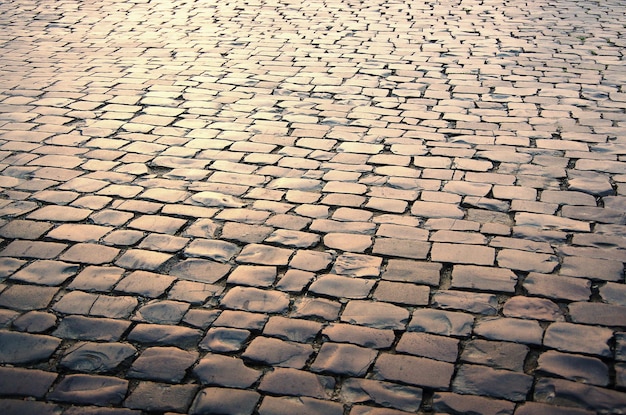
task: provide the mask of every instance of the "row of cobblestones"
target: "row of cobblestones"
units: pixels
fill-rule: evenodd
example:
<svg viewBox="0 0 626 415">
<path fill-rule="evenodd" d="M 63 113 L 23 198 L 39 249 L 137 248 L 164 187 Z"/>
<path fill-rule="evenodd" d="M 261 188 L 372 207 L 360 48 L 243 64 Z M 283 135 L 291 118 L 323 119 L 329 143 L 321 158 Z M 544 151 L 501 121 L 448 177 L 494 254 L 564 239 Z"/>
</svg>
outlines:
<svg viewBox="0 0 626 415">
<path fill-rule="evenodd" d="M 626 68 L 624 64 L 625 1 L 375 0 L 229 0 L 217 2 L 194 0 L 10 0 L 0 3 L 0 367 L 0 412 L 4 415 L 258 414 L 391 415 L 407 414 L 562 415 L 620 414 L 626 412 L 626 196 Z"/>
</svg>

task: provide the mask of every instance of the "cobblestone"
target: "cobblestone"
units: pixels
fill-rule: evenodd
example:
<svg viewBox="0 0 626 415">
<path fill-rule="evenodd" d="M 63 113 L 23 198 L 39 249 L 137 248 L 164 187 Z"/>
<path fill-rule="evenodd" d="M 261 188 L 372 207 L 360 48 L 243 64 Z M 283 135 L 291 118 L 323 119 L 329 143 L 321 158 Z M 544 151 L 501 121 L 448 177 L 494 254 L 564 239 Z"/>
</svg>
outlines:
<svg viewBox="0 0 626 415">
<path fill-rule="evenodd" d="M 134 347 L 121 343 L 111 343 L 81 342 L 70 348 L 60 361 L 59 365 L 70 370 L 88 373 L 106 373 L 112 371 L 125 361 L 135 355 L 137 351 Z"/>
<path fill-rule="evenodd" d="M 125 407 L 147 411 L 164 413 L 165 411 L 186 412 L 198 389 L 198 385 L 172 385 L 149 382 L 140 382 L 137 386 L 123 402 Z"/>
<path fill-rule="evenodd" d="M 374 367 L 375 377 L 382 380 L 396 381 L 422 387 L 432 388 L 438 390 L 445 390 L 449 388 L 454 368 L 452 364 L 425 358 L 405 355 L 401 355 L 381 354 L 377 360 Z"/>
<path fill-rule="evenodd" d="M 251 387 L 261 376 L 263 372 L 250 368 L 248 368 L 242 360 L 237 358 L 216 354 L 212 355 L 210 354 L 201 359 L 198 364 L 193 370 L 194 374 L 203 385 L 215 385 L 224 387 L 245 388 Z"/>
<path fill-rule="evenodd" d="M 0 414 L 122 415 L 223 413 L 248 415 L 295 414 L 401 415 L 406 413 L 493 414 L 616 414 L 626 411 L 626 338 L 624 265 L 626 261 L 625 120 L 623 0 L 506 2 L 429 0 L 425 2 L 317 0 L 302 3 L 232 0 L 217 2 L 151 0 L 71 2 L 9 0 L 0 4 L 0 218 Z"/>
<path fill-rule="evenodd" d="M 80 404 L 90 404 L 100 406 L 119 405 L 126 394 L 128 387 L 128 381 L 114 377 L 91 375 L 76 374 L 66 376 L 55 386 L 48 396 L 51 401 L 70 402 Z"/>
</svg>

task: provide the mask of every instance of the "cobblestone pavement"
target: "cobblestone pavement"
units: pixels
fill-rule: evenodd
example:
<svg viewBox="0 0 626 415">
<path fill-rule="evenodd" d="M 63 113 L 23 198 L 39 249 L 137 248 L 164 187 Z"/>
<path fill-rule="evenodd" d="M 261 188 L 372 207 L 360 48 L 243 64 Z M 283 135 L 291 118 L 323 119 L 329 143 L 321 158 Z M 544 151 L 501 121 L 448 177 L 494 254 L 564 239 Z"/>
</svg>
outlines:
<svg viewBox="0 0 626 415">
<path fill-rule="evenodd" d="M 357 0 L 3 0 L 0 6 L 0 170 L 0 411 L 3 415 L 250 414 L 398 415 L 403 413 L 553 415 L 626 414 L 626 132 L 625 1 Z"/>
</svg>

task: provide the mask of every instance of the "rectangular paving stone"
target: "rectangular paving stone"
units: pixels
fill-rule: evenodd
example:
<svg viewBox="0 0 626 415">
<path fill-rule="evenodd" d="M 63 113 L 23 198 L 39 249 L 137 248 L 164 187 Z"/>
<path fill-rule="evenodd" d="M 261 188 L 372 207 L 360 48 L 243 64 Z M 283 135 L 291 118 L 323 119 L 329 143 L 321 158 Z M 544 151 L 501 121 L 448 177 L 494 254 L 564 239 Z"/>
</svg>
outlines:
<svg viewBox="0 0 626 415">
<path fill-rule="evenodd" d="M 132 212 L 136 212 L 141 213 L 148 215 L 152 215 L 158 213 L 162 209 L 163 205 L 162 203 L 153 202 L 144 200 L 130 199 L 132 200 L 116 200 L 111 203 L 109 207 L 114 209 Z"/>
<path fill-rule="evenodd" d="M 626 287 L 622 284 L 618 283 L 608 283 L 600 288 L 600 296 L 602 297 L 603 301 L 610 304 L 621 305 L 623 306 L 626 305 L 626 301 L 622 301 L 626 298 L 623 294 Z"/>
<path fill-rule="evenodd" d="M 17 284 L 7 288 L 0 293 L 0 306 L 10 309 L 17 310 L 42 310 L 47 308 L 58 291 L 58 287 L 47 287 L 27 285 L 17 285 Z"/>
<path fill-rule="evenodd" d="M 402 239 L 406 239 L 426 241 L 428 238 L 429 233 L 426 230 L 415 227 L 389 223 L 380 224 L 376 233 L 377 236 L 386 237 L 392 237 Z"/>
<path fill-rule="evenodd" d="M 60 155 L 45 155 L 30 162 L 29 165 L 45 166 L 50 167 L 62 167 L 72 169 L 78 166 L 86 160 L 79 157 L 74 156 Z"/>
<path fill-rule="evenodd" d="M 411 318 L 407 328 L 410 331 L 424 332 L 449 336 L 453 336 L 464 337 L 469 336 L 472 331 L 474 323 L 474 317 L 472 314 L 461 312 L 430 309 L 425 308 L 423 309 L 417 309 L 412 313 Z"/>
<path fill-rule="evenodd" d="M 321 276 L 310 285 L 309 290 L 310 291 L 319 295 L 341 298 L 362 299 L 367 297 L 375 283 L 375 280 L 367 280 L 341 276 L 330 274 L 326 274 Z"/>
<path fill-rule="evenodd" d="M 430 294 L 430 287 L 422 285 L 418 285 L 409 283 L 386 281 L 380 281 L 374 291 L 373 296 L 376 300 L 393 303 L 416 306 L 421 305 L 428 305 Z"/>
<path fill-rule="evenodd" d="M 111 184 L 95 193 L 98 195 L 125 198 L 134 198 L 145 189 L 140 186 L 133 185 L 115 184 Z"/>
<path fill-rule="evenodd" d="M 623 410 L 626 406 L 626 395 L 622 392 L 599 387 L 561 379 L 544 378 L 540 378 L 534 390 L 533 396 L 535 401 L 547 403 L 556 401 L 563 406 L 572 407 L 572 411 L 580 408 L 595 411 L 608 411 Z"/>
<path fill-rule="evenodd" d="M 506 318 L 490 317 L 477 322 L 473 332 L 487 339 L 509 341 L 526 344 L 541 344 L 544 332 L 538 321 L 512 318 Z"/>
<path fill-rule="evenodd" d="M 436 392 L 433 397 L 433 407 L 436 411 L 457 413 L 470 412 L 478 412 L 485 415 L 492 415 L 508 413 L 513 413 L 515 404 L 509 401 L 468 394 L 459 394 L 448 392 Z"/>
<path fill-rule="evenodd" d="M 194 368 L 193 372 L 202 384 L 215 385 L 223 387 L 248 388 L 260 378 L 262 374 L 259 370 L 248 368 L 241 359 L 237 358 L 234 359 L 227 356 L 216 354 L 210 354 L 199 361 L 198 365 Z"/>
<path fill-rule="evenodd" d="M 625 259 L 626 250 L 616 249 L 603 249 L 592 247 L 561 246 L 557 249 L 557 253 L 564 256 L 579 257 L 594 259 L 601 259 L 613 261 L 621 261 Z"/>
<path fill-rule="evenodd" d="M 466 215 L 459 207 L 453 204 L 437 202 L 419 201 L 415 201 L 411 208 L 411 214 L 419 217 L 434 218 L 450 218 L 461 219 Z"/>
<path fill-rule="evenodd" d="M 341 321 L 373 328 L 403 330 L 409 317 L 409 313 L 407 309 L 393 305 L 388 303 L 358 300 L 351 300 L 346 306 L 341 317 Z"/>
<path fill-rule="evenodd" d="M 125 252 L 115 261 L 115 265 L 128 269 L 140 270 L 155 271 L 171 258 L 171 254 L 139 249 L 132 249 Z"/>
<path fill-rule="evenodd" d="M 59 338 L 47 335 L 32 334 L 15 332 L 4 330 L 0 330 L 0 363 L 9 364 L 31 364 L 49 359 L 62 342 Z"/>
<path fill-rule="evenodd" d="M 433 243 L 431 251 L 431 257 L 433 261 L 463 264 L 488 265 L 493 265 L 495 258 L 495 249 L 483 246 L 475 245 L 470 245 L 443 243 Z"/>
<path fill-rule="evenodd" d="M 431 244 L 427 242 L 417 241 L 395 238 L 376 238 L 372 250 L 373 254 L 415 259 L 426 259 L 431 248 Z"/>
<path fill-rule="evenodd" d="M 453 363 L 457 360 L 459 345 L 459 341 L 455 339 L 447 337 L 434 335 L 426 333 L 405 332 L 396 346 L 396 351 L 422 357 Z"/>
<path fill-rule="evenodd" d="M 35 413 L 43 415 L 56 415 L 63 409 L 60 405 L 38 401 L 23 400 L 6 398 L 0 401 L 0 408 L 5 414 L 12 415 L 16 415 L 28 413 Z"/>
<path fill-rule="evenodd" d="M 140 323 L 135 326 L 127 336 L 129 341 L 145 345 L 164 346 L 174 346 L 185 349 L 193 348 L 197 346 L 202 335 L 201 330 L 193 329 L 188 327 L 162 324 L 152 324 Z"/>
<path fill-rule="evenodd" d="M 353 378 L 345 381 L 342 386 L 341 393 L 342 400 L 347 403 L 365 403 L 371 400 L 387 408 L 393 408 L 410 412 L 418 409 L 422 401 L 423 391 L 419 388 L 389 382 L 366 379 L 359 379 Z"/>
<path fill-rule="evenodd" d="M 375 224 L 369 222 L 355 221 L 338 221 L 326 219 L 315 219 L 310 226 L 310 230 L 325 233 L 359 233 L 368 234 L 375 230 Z"/>
<path fill-rule="evenodd" d="M 622 266 L 622 262 L 606 259 L 571 256 L 567 256 L 563 258 L 563 263 L 558 273 L 562 275 L 578 278 L 584 278 L 601 280 L 606 281 L 623 281 L 624 270 Z"/>
<path fill-rule="evenodd" d="M 138 248 L 156 251 L 174 252 L 181 250 L 189 241 L 189 239 L 180 237 L 161 234 L 150 234 L 142 240 Z"/>
<path fill-rule="evenodd" d="M 54 226 L 50 222 L 45 222 L 22 220 L 12 220 L 0 229 L 0 236 L 10 239 L 23 239 L 34 240 L 38 239 Z"/>
<path fill-rule="evenodd" d="M 209 258 L 217 262 L 224 263 L 232 259 L 239 251 L 239 247 L 233 243 L 217 240 L 202 239 L 198 238 L 192 241 L 184 250 L 184 254 L 189 257 L 204 257 Z"/>
<path fill-rule="evenodd" d="M 168 298 L 198 305 L 201 304 L 209 304 L 216 303 L 223 290 L 221 286 L 199 282 L 181 280 L 176 282 L 168 292 Z"/>
<path fill-rule="evenodd" d="M 236 262 L 247 264 L 272 265 L 286 265 L 293 253 L 293 250 L 289 249 L 273 247 L 268 245 L 258 244 L 247 244 L 236 257 Z"/>
<path fill-rule="evenodd" d="M 150 382 L 140 382 L 136 389 L 133 390 L 124 402 L 124 406 L 135 409 L 140 409 L 146 411 L 172 411 L 185 412 L 189 407 L 198 389 L 198 385 L 171 385 L 162 383 Z"/>
<path fill-rule="evenodd" d="M 371 349 L 348 344 L 325 342 L 320 349 L 310 369 L 315 372 L 327 372 L 341 375 L 354 376 L 364 376 L 377 355 L 377 351 Z"/>
<path fill-rule="evenodd" d="M 498 291 L 514 293 L 517 280 L 517 276 L 511 271 L 506 269 L 498 268 L 483 267 L 471 265 L 454 265 L 452 272 L 452 279 L 451 288 L 459 288 L 476 289 L 484 291 Z"/>
<path fill-rule="evenodd" d="M 287 294 L 278 291 L 270 290 L 264 290 L 252 287 L 241 287 L 237 286 L 230 289 L 220 302 L 222 306 L 230 309 L 255 312 L 276 313 L 280 313 L 285 311 L 289 305 L 289 299 Z"/>
<path fill-rule="evenodd" d="M 344 342 L 377 349 L 383 349 L 391 346 L 395 338 L 394 333 L 391 329 L 379 329 L 368 327 L 356 326 L 351 324 L 337 323 L 332 323 L 323 330 L 322 334 L 332 341 L 339 342 Z"/>
<path fill-rule="evenodd" d="M 241 357 L 247 360 L 251 360 L 268 366 L 293 368 L 298 369 L 303 369 L 307 361 L 313 353 L 313 349 L 310 345 L 302 343 L 298 343 L 267 337 L 256 337 L 250 343 Z"/>
<path fill-rule="evenodd" d="M 102 406 L 113 405 L 119 405 L 125 397 L 128 387 L 128 381 L 115 377 L 77 374 L 75 375 L 67 375 L 56 385 L 47 398 L 53 401 L 68 402 L 82 404 L 90 404 Z"/>
<path fill-rule="evenodd" d="M 0 210 L 0 216 L 5 217 L 10 217 L 19 216 L 26 213 L 31 212 L 37 209 L 39 205 L 35 202 L 27 201 L 21 201 L 17 200 L 19 201 L 14 201 L 3 204 Z"/>
<path fill-rule="evenodd" d="M 266 374 L 262 379 L 258 389 L 264 392 L 286 396 L 306 396 L 316 398 L 329 399 L 335 384 L 334 378 L 327 376 L 317 375 L 310 372 L 289 368 L 278 368 L 273 371 Z"/>
<path fill-rule="evenodd" d="M 469 244 L 486 245 L 486 238 L 481 234 L 470 232 L 463 232 L 443 229 L 433 232 L 429 239 L 433 242 L 456 243 Z"/>
<path fill-rule="evenodd" d="M 53 334 L 61 338 L 79 340 L 108 341 L 119 341 L 122 335 L 130 326 L 130 322 L 126 321 L 106 318 L 101 318 L 69 315 L 63 318 Z"/>
<path fill-rule="evenodd" d="M 441 264 L 431 262 L 407 260 L 403 259 L 389 259 L 385 270 L 382 274 L 382 279 L 391 281 L 408 282 L 419 284 L 423 284 L 431 286 L 438 286 L 440 282 L 440 273 L 442 268 Z"/>
<path fill-rule="evenodd" d="M 277 337 L 286 340 L 305 343 L 313 340 L 322 329 L 322 324 L 317 322 L 301 319 L 294 319 L 277 316 L 272 316 L 267 322 L 267 323 L 263 329 L 263 333 L 268 336 Z"/>
<path fill-rule="evenodd" d="M 549 298 L 570 300 L 573 301 L 581 301 L 588 300 L 591 295 L 591 281 L 583 278 L 578 278 L 564 277 L 556 275 L 548 275 L 536 273 L 529 273 L 523 284 L 525 289 L 531 294 Z"/>
<path fill-rule="evenodd" d="M 21 281 L 27 283 L 51 286 L 58 286 L 76 274 L 79 270 L 79 266 L 60 261 L 43 260 L 39 260 L 33 262 L 20 270 L 11 276 L 11 280 Z"/>
<path fill-rule="evenodd" d="M 52 384 L 56 379 L 58 375 L 55 373 L 34 369 L 28 369 L 5 367 L 0 367 L 0 394 L 7 396 L 27 396 L 37 398 L 43 398 L 50 388 Z"/>
<path fill-rule="evenodd" d="M 180 279 L 191 281 L 201 282 L 211 284 L 218 282 L 221 279 L 231 270 L 231 266 L 228 264 L 224 264 L 206 259 L 196 258 L 189 258 L 174 264 L 169 271 L 169 275 L 174 276 Z"/>
<path fill-rule="evenodd" d="M 237 414 L 251 414 L 261 397 L 257 392 L 244 390 L 216 387 L 208 387 L 198 392 L 189 410 L 189 414 L 198 415 L 205 413 L 218 413 L 223 412 Z"/>
<path fill-rule="evenodd" d="M 183 226 L 187 223 L 184 219 L 177 218 L 159 215 L 143 215 L 129 223 L 128 226 L 132 228 L 147 231 L 166 234 L 174 234 Z"/>
<path fill-rule="evenodd" d="M 67 206 L 47 205 L 49 206 L 44 206 L 28 215 L 27 219 L 62 222 L 79 222 L 85 220 L 88 216 L 92 214 L 92 211 L 88 209 L 83 209 Z"/>
<path fill-rule="evenodd" d="M 268 319 L 268 315 L 261 313 L 254 313 L 245 311 L 223 310 L 214 322 L 213 325 L 217 327 L 219 326 L 261 331 L 265 325 Z"/>
<path fill-rule="evenodd" d="M 515 401 L 524 401 L 532 385 L 532 377 L 522 373 L 496 369 L 478 365 L 462 365 L 456 375 L 452 386 L 452 390 L 457 393 L 473 394 Z"/>
<path fill-rule="evenodd" d="M 72 262 L 78 262 L 86 264 L 92 264 L 97 265 L 109 263 L 113 261 L 119 253 L 119 249 L 113 248 L 91 243 L 80 243 L 72 246 L 64 253 L 60 257 L 61 260 Z"/>
<path fill-rule="evenodd" d="M 442 290 L 434 293 L 431 300 L 433 307 L 444 309 L 463 310 L 468 312 L 494 316 L 497 312 L 497 298 L 495 294 L 478 293 L 458 290 Z"/>
<path fill-rule="evenodd" d="M 20 240 L 16 240 L 11 242 L 0 252 L 0 256 L 5 257 L 25 258 L 48 259 L 52 259 L 58 256 L 62 251 L 66 249 L 67 245 L 62 243 L 52 242 L 32 241 Z"/>
<path fill-rule="evenodd" d="M 167 204 L 160 210 L 164 215 L 179 216 L 195 218 L 210 218 L 214 216 L 217 211 L 217 209 L 210 208 L 198 206 L 185 205 L 173 204 Z"/>
<path fill-rule="evenodd" d="M 615 224 L 626 224 L 626 219 L 621 209 L 612 209 L 604 207 L 576 206 L 563 206 L 562 213 L 565 218 L 570 218 L 574 220 L 591 221 L 602 223 Z"/>
<path fill-rule="evenodd" d="M 569 304 L 568 308 L 572 319 L 572 322 L 585 324 L 605 326 L 622 326 L 626 323 L 623 320 L 626 315 L 626 310 L 624 306 L 603 303 L 581 302 L 575 302 Z"/>
<path fill-rule="evenodd" d="M 499 341 L 489 341 L 481 339 L 474 339 L 465 344 L 461 353 L 460 358 L 462 361 L 485 365 L 498 369 L 505 369 L 520 372 L 524 371 L 524 364 L 527 356 L 530 350 L 528 346 L 516 343 Z"/>
<path fill-rule="evenodd" d="M 547 230 L 553 230 L 555 229 L 563 231 L 584 232 L 590 232 L 590 226 L 588 223 L 572 219 L 559 217 L 543 214 L 521 212 L 515 215 L 515 224 L 518 226 L 532 226 Z"/>
<path fill-rule="evenodd" d="M 609 372 L 608 367 L 598 358 L 580 355 L 566 354 L 551 350 L 543 353 L 539 356 L 537 369 L 538 373 L 549 376 L 554 375 L 570 380 L 576 381 L 583 380 L 588 384 L 602 386 L 607 386 L 609 382 Z"/>
<path fill-rule="evenodd" d="M 453 364 L 420 357 L 405 355 L 396 355 L 383 353 L 377 359 L 373 369 L 376 379 L 395 381 L 417 386 L 431 388 L 437 390 L 449 390 L 454 368 Z"/>
</svg>

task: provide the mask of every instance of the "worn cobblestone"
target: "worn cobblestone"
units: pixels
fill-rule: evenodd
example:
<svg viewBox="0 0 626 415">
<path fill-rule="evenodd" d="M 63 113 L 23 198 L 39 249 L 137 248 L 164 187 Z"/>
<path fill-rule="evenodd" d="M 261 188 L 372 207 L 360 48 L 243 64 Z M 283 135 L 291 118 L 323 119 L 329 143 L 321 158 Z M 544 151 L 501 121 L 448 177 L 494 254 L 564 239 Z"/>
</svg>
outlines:
<svg viewBox="0 0 626 415">
<path fill-rule="evenodd" d="M 227 414 L 509 414 L 617 414 L 626 411 L 626 342 L 625 297 L 626 227 L 625 87 L 623 24 L 626 12 L 625 0 L 504 2 L 473 0 L 378 1 L 314 0 L 307 2 L 161 0 L 7 1 L 0 3 L 0 329 L 0 413 L 68 415 Z"/>
</svg>

